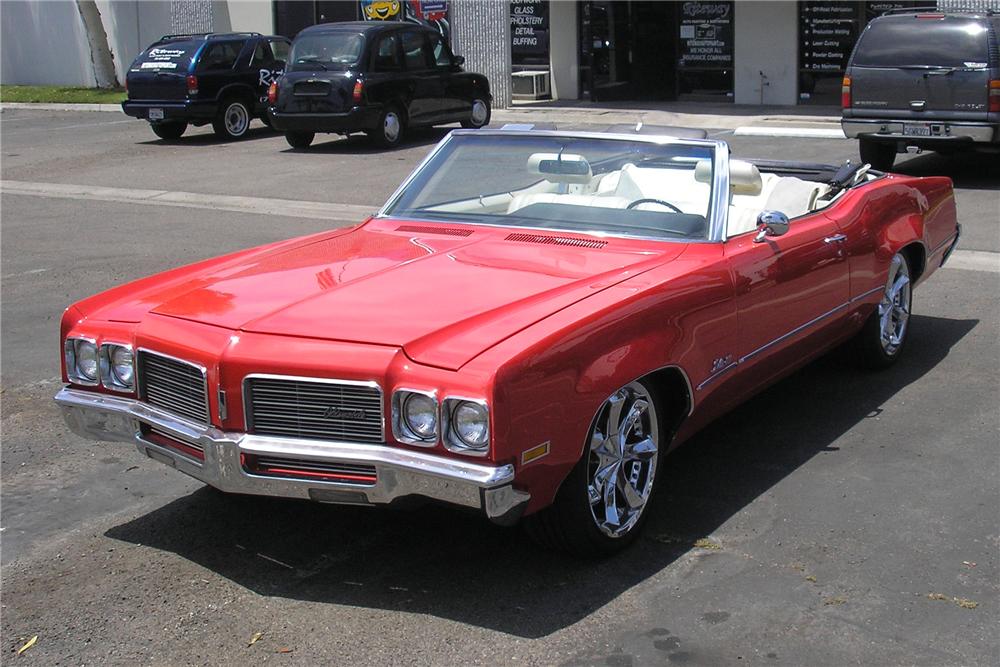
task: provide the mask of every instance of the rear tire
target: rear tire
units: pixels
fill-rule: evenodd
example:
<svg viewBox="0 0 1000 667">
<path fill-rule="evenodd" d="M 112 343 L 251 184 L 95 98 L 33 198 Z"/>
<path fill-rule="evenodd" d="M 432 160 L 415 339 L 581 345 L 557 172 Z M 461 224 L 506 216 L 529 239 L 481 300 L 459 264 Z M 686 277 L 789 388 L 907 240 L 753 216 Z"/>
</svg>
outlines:
<svg viewBox="0 0 1000 667">
<path fill-rule="evenodd" d="M 661 444 L 669 437 L 659 429 L 667 422 L 659 418 L 660 411 L 651 388 L 643 381 L 635 381 L 618 390 L 601 405 L 590 429 L 581 459 L 564 481 L 552 505 L 524 519 L 524 526 L 529 535 L 542 546 L 584 557 L 606 556 L 621 551 L 637 538 L 648 515 L 649 502 L 653 495 L 660 461 Z M 617 436 L 621 431 L 626 435 L 623 440 Z"/>
<path fill-rule="evenodd" d="M 859 149 L 861 161 L 869 164 L 875 169 L 881 171 L 888 171 L 892 169 L 896 155 L 896 149 L 895 144 L 866 139 L 860 139 L 859 144 Z"/>
<path fill-rule="evenodd" d="M 469 119 L 461 121 L 461 127 L 469 129 L 479 129 L 489 124 L 491 117 L 491 107 L 489 102 L 480 98 L 477 98 L 473 100 Z"/>
<path fill-rule="evenodd" d="M 389 105 L 385 107 L 380 116 L 376 128 L 365 132 L 378 147 L 391 148 L 400 145 L 405 134 L 406 122 L 404 117 L 397 107 Z"/>
<path fill-rule="evenodd" d="M 286 132 L 285 137 L 287 142 L 292 148 L 299 149 L 305 149 L 310 146 L 314 138 L 315 134 L 310 132 Z"/>
<path fill-rule="evenodd" d="M 238 99 L 229 99 L 224 101 L 219 113 L 213 121 L 213 130 L 218 137 L 225 140 L 233 140 L 241 138 L 247 133 L 252 115 L 250 108 L 245 101 Z"/>
<path fill-rule="evenodd" d="M 150 123 L 151 129 L 158 137 L 166 141 L 177 141 L 187 129 L 187 123 L 183 122 L 164 122 L 162 123 Z"/>
<path fill-rule="evenodd" d="M 901 355 L 907 339 L 912 302 L 911 270 L 904 254 L 898 252 L 892 259 L 885 289 L 879 304 L 855 339 L 855 346 L 859 362 L 865 368 L 872 370 L 880 370 L 892 366 Z"/>
</svg>

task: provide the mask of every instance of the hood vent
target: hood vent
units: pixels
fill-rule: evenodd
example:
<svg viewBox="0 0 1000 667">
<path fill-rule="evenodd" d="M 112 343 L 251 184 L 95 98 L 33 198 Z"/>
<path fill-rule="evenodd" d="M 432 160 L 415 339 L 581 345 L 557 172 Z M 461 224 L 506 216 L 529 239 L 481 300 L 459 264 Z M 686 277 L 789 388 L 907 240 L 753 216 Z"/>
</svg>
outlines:
<svg viewBox="0 0 1000 667">
<path fill-rule="evenodd" d="M 474 231 L 466 229 L 428 226 L 410 225 L 401 225 L 395 230 L 405 232 L 438 234 L 465 237 L 471 235 Z"/>
<path fill-rule="evenodd" d="M 569 237 L 540 235 L 520 233 L 512 233 L 505 238 L 509 241 L 544 244 L 569 246 L 598 249 L 602 248 L 607 245 L 607 241 L 602 241 Z"/>
</svg>

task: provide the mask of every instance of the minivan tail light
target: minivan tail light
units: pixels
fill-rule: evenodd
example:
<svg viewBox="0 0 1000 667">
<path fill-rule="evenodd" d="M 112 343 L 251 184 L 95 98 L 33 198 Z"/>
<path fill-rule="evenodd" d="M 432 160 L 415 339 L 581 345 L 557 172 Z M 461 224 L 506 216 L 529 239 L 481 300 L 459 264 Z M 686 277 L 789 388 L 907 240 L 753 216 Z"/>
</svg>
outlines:
<svg viewBox="0 0 1000 667">
<path fill-rule="evenodd" d="M 198 81 L 196 75 L 188 75 L 186 78 L 187 92 L 190 96 L 197 95 L 198 91 Z"/>
<path fill-rule="evenodd" d="M 841 102 L 842 108 L 846 109 L 851 107 L 851 81 L 850 77 L 844 76 L 842 83 L 842 89 Z"/>
<path fill-rule="evenodd" d="M 361 80 L 357 80 L 354 86 L 352 95 L 352 99 L 355 104 L 360 104 L 362 100 L 363 90 L 363 83 Z"/>
<path fill-rule="evenodd" d="M 267 97 L 269 104 L 274 105 L 277 103 L 278 95 L 278 85 L 276 81 L 273 81 L 270 85 L 268 89 Z"/>
<path fill-rule="evenodd" d="M 989 82 L 988 105 L 988 112 L 1000 112 L 1000 80 L 995 79 Z"/>
</svg>

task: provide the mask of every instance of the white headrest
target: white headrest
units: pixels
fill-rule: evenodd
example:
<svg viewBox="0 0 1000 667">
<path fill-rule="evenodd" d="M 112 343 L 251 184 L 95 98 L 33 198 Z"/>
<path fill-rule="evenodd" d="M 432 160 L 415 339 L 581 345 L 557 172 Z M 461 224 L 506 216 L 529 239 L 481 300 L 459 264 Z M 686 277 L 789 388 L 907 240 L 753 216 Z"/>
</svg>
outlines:
<svg viewBox="0 0 1000 667">
<path fill-rule="evenodd" d="M 734 194 L 757 196 L 761 193 L 763 186 L 761 175 L 757 167 L 751 163 L 739 160 L 731 160 L 729 164 L 730 168 L 730 190 Z M 710 160 L 700 160 L 696 163 L 695 174 L 696 181 L 710 184 L 712 177 L 712 165 Z"/>
<path fill-rule="evenodd" d="M 589 183 L 593 176 L 590 164 L 584 156 L 578 154 L 554 153 L 535 153 L 529 156 L 527 167 L 531 173 L 543 176 L 547 181 L 559 183 Z"/>
</svg>

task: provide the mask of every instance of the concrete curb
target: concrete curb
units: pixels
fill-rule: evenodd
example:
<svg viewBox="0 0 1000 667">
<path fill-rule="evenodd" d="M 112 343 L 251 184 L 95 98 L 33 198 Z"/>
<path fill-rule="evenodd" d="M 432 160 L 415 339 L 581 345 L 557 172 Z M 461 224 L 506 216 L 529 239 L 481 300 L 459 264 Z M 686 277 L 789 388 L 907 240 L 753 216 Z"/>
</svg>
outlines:
<svg viewBox="0 0 1000 667">
<path fill-rule="evenodd" d="M 78 111 L 101 112 L 114 112 L 123 113 L 120 105 L 116 104 L 54 103 L 32 103 L 10 102 L 2 102 L 0 105 L 0 110 L 15 109 L 43 110 L 56 111 Z"/>
<path fill-rule="evenodd" d="M 796 127 L 758 126 L 740 126 L 733 131 L 735 136 L 780 137 L 809 138 L 843 139 L 847 139 L 841 128 L 818 128 Z"/>
</svg>

